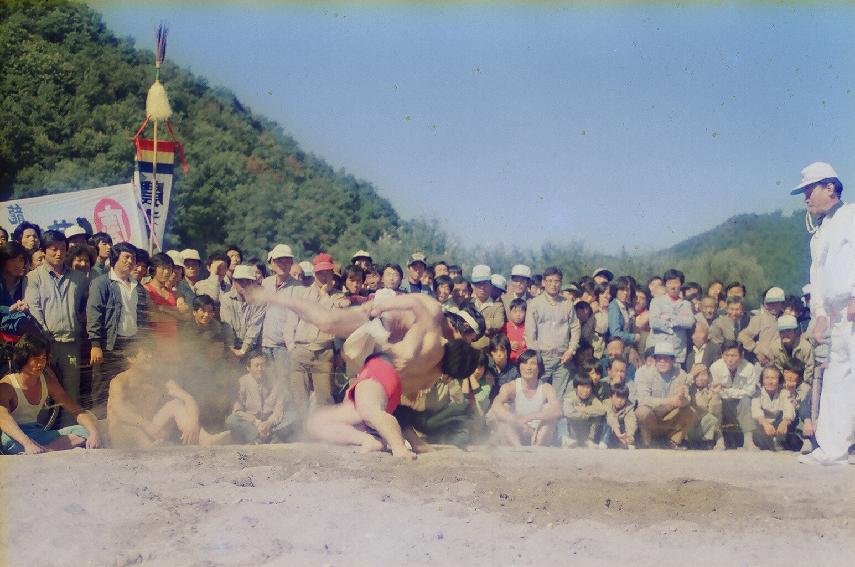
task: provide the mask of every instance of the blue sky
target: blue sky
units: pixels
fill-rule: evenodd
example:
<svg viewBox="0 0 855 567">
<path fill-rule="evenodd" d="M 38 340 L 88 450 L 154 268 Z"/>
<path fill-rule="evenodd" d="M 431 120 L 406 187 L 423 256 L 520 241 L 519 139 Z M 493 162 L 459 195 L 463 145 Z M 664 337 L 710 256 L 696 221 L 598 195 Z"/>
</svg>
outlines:
<svg viewBox="0 0 855 567">
<path fill-rule="evenodd" d="M 800 169 L 814 160 L 830 161 L 845 182 L 855 179 L 852 148 L 855 141 L 855 44 L 852 40 L 855 8 L 846 6 L 649 6 L 436 4 L 372 5 L 267 3 L 245 5 L 94 3 L 115 34 L 134 37 L 139 47 L 152 48 L 155 25 L 164 20 L 171 27 L 167 58 L 231 90 L 254 111 L 277 121 L 307 150 L 375 185 L 404 217 L 436 217 L 464 245 L 499 243 L 527 246 L 579 240 L 595 251 L 646 251 L 668 246 L 714 226 L 736 213 L 795 210 L 802 204 L 787 191 L 798 182 Z"/>
</svg>

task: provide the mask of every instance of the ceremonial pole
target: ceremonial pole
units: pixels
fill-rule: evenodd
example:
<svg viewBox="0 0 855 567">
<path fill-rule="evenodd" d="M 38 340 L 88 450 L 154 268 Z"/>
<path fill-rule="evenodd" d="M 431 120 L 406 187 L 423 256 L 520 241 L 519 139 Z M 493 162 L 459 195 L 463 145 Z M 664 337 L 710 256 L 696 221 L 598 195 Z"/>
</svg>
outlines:
<svg viewBox="0 0 855 567">
<path fill-rule="evenodd" d="M 160 24 L 156 32 L 155 55 L 156 76 L 155 81 L 149 90 L 146 103 L 147 115 L 153 124 L 153 136 L 152 187 L 151 206 L 149 210 L 149 232 L 148 251 L 150 255 L 153 253 L 156 211 L 157 205 L 157 176 L 158 154 L 158 128 L 160 120 L 168 120 L 171 114 L 171 110 L 165 89 L 159 80 L 160 67 L 165 58 L 168 29 L 164 24 Z"/>
</svg>

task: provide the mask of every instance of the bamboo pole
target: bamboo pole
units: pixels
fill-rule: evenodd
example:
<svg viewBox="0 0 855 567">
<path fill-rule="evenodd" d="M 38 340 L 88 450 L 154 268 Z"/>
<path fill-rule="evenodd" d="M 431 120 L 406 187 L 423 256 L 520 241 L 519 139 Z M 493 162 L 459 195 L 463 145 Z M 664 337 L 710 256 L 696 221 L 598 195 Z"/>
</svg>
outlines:
<svg viewBox="0 0 855 567">
<path fill-rule="evenodd" d="M 150 256 L 153 254 L 154 236 L 155 230 L 155 213 L 157 204 L 156 199 L 157 187 L 158 133 L 158 120 L 153 120 L 153 159 L 152 164 L 153 168 L 152 175 L 152 186 L 150 214 L 150 230 L 148 246 L 148 252 Z"/>
</svg>

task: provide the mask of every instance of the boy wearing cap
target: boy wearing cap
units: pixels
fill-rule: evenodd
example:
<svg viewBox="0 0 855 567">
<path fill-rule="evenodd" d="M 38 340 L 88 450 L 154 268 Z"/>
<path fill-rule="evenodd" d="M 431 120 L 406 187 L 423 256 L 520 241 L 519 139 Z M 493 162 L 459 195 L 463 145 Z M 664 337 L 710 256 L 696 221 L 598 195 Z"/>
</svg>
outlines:
<svg viewBox="0 0 855 567">
<path fill-rule="evenodd" d="M 222 321 L 226 347 L 238 360 L 258 346 L 264 315 L 264 306 L 248 303 L 247 298 L 253 287 L 257 286 L 256 280 L 255 267 L 250 265 L 240 264 L 235 267 L 233 275 L 231 289 L 221 295 L 220 310 L 220 320 Z"/>
<path fill-rule="evenodd" d="M 471 281 L 473 289 L 473 301 L 476 308 L 482 315 L 485 319 L 486 331 L 487 337 L 492 336 L 500 332 L 505 322 L 504 308 L 502 304 L 498 304 L 493 301 L 492 296 L 493 287 L 491 281 L 492 275 L 490 267 L 486 265 L 477 265 L 472 268 Z"/>
<path fill-rule="evenodd" d="M 689 405 L 691 400 L 689 392 L 691 381 L 688 376 L 676 363 L 676 354 L 671 342 L 660 342 L 654 348 L 654 363 L 652 367 L 645 366 L 639 369 L 636 375 L 636 382 L 638 405 L 636 412 L 642 443 L 646 447 L 651 447 L 654 437 L 665 437 L 665 448 L 674 449 L 685 449 L 683 443 L 688 431 L 694 424 L 694 415 Z"/>
<path fill-rule="evenodd" d="M 176 289 L 176 293 L 183 298 L 186 304 L 191 306 L 196 295 L 196 293 L 193 288 L 199 280 L 201 268 L 201 259 L 197 250 L 188 248 L 181 251 L 180 254 L 184 267 L 184 277 L 179 283 Z"/>
<path fill-rule="evenodd" d="M 748 325 L 738 335 L 738 339 L 743 345 L 745 352 L 752 353 L 752 357 L 762 365 L 768 364 L 771 359 L 772 342 L 778 337 L 777 319 L 783 312 L 785 297 L 784 289 L 773 287 L 766 292 L 763 305 L 758 313 L 751 318 Z"/>
</svg>

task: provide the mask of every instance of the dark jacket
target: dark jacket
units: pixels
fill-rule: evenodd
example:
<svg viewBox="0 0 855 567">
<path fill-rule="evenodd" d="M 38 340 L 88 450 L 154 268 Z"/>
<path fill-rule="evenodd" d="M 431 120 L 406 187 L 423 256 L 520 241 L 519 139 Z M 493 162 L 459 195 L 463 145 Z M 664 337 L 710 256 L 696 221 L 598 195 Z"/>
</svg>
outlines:
<svg viewBox="0 0 855 567">
<path fill-rule="evenodd" d="M 87 334 L 93 345 L 98 346 L 107 351 L 112 351 L 114 347 L 118 333 L 119 323 L 123 311 L 119 283 L 110 279 L 110 271 L 92 280 L 90 287 L 86 310 L 87 318 Z M 138 334 L 148 327 L 148 294 L 143 286 L 138 284 L 135 289 L 138 295 L 137 308 L 137 322 Z"/>
</svg>

